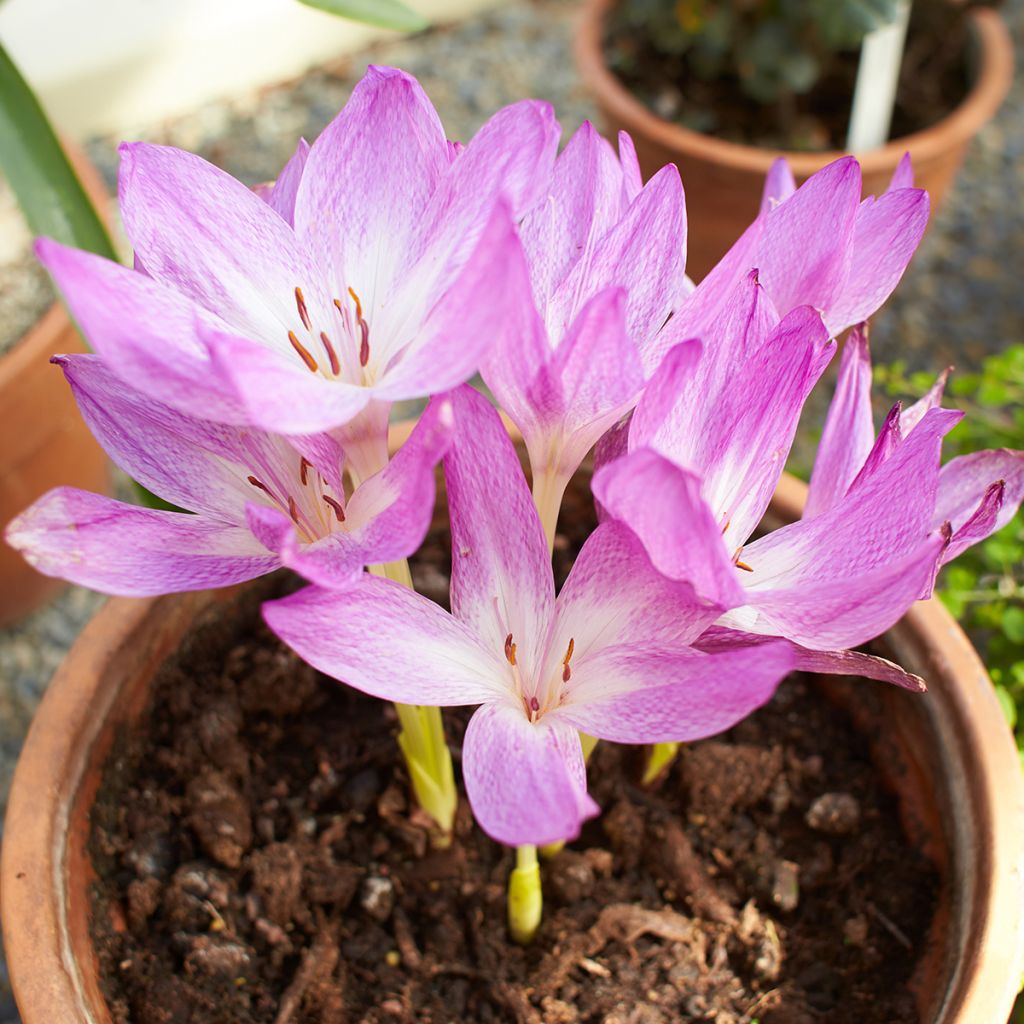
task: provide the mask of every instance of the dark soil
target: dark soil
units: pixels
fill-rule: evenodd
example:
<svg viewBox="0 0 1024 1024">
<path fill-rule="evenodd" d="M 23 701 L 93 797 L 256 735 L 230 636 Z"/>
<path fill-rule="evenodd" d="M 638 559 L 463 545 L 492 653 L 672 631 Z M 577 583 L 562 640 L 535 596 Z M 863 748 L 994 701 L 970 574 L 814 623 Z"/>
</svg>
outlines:
<svg viewBox="0 0 1024 1024">
<path fill-rule="evenodd" d="M 710 79 L 702 77 L 686 55 L 667 51 L 655 36 L 638 29 L 622 11 L 630 5 L 627 1 L 610 14 L 605 53 L 610 67 L 639 98 L 660 116 L 688 128 L 734 142 L 761 147 L 794 150 L 844 149 L 860 52 L 817 53 L 822 75 L 806 94 L 788 94 L 774 102 L 760 103 L 743 89 L 738 72 Z M 936 0 L 913 5 L 889 138 L 897 138 L 925 129 L 951 112 L 965 98 L 972 75 L 966 4 Z"/>
<path fill-rule="evenodd" d="M 870 762 L 866 742 L 805 676 L 787 680 L 771 704 L 725 735 L 690 746 L 655 790 L 639 788 L 640 751 L 601 743 L 590 761 L 591 792 L 604 810 L 577 842 L 543 867 L 546 917 L 534 946 L 522 950 L 505 938 L 505 887 L 513 855 L 477 830 L 463 801 L 453 846 L 431 851 L 426 825 L 409 805 L 407 777 L 396 757 L 394 710 L 316 674 L 270 636 L 258 619 L 259 600 L 293 582 L 277 580 L 250 591 L 233 610 L 204 621 L 160 674 L 146 729 L 117 741 L 94 812 L 91 849 L 98 875 L 92 910 L 103 984 L 116 1024 L 328 1024 L 511 1022 L 518 1024 L 667 1024 L 690 1021 L 775 1024 L 896 1024 L 918 1019 L 906 985 L 924 945 L 938 890 L 934 871 L 903 841 L 896 807 Z M 420 589 L 445 599 L 447 535 L 430 537 L 413 572 Z M 456 761 L 467 712 L 446 715 Z M 581 538 L 561 536 L 558 563 L 563 574 Z"/>
</svg>

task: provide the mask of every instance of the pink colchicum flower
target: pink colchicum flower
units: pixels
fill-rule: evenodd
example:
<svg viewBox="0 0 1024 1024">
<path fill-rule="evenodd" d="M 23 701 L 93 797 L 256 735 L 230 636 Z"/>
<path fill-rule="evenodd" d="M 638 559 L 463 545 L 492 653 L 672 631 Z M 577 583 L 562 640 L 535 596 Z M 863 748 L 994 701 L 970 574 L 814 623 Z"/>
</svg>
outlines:
<svg viewBox="0 0 1024 1024">
<path fill-rule="evenodd" d="M 346 498 L 342 480 L 343 452 L 328 434 L 291 437 L 215 423 L 178 412 L 135 391 L 113 374 L 98 356 L 58 356 L 87 424 L 109 455 L 127 474 L 167 501 L 196 514 L 143 508 L 72 488 L 53 489 L 7 525 L 6 538 L 38 571 L 112 594 L 139 596 L 223 586 L 258 577 L 286 564 L 322 586 L 344 586 L 367 565 L 407 557 L 419 546 L 429 526 L 434 504 L 434 468 L 449 445 L 454 430 L 450 402 L 434 398 L 419 424 L 386 468 L 362 483 Z"/>
<path fill-rule="evenodd" d="M 587 792 L 579 732 L 625 744 L 697 739 L 729 727 L 767 700 L 794 660 L 784 643 L 709 655 L 691 646 L 720 610 L 696 599 L 692 588 L 656 573 L 632 532 L 617 522 L 602 525 L 588 538 L 560 594 L 555 598 L 552 569 L 542 527 L 513 447 L 494 408 L 467 386 L 453 393 L 457 437 L 444 461 L 452 526 L 452 614 L 393 581 L 366 576 L 349 589 L 334 591 L 312 588 L 264 606 L 270 627 L 314 667 L 371 695 L 399 702 L 445 706 L 479 704 L 466 732 L 461 761 L 469 800 L 483 830 L 507 844 L 544 844 L 577 836 L 583 821 L 598 811 Z"/>
<path fill-rule="evenodd" d="M 908 153 L 899 165 L 885 194 L 861 199 L 862 182 L 859 162 L 852 156 L 843 157 L 822 169 L 797 188 L 785 159 L 778 159 L 767 176 L 759 215 L 687 299 L 659 337 L 656 356 L 684 340 L 702 337 L 732 300 L 736 285 L 754 269 L 775 311 L 781 316 L 802 305 L 819 310 L 831 338 L 874 314 L 896 287 L 926 229 L 929 211 L 928 193 L 912 187 L 913 175 Z"/>
<path fill-rule="evenodd" d="M 660 330 L 692 287 L 685 277 L 686 221 L 683 190 L 675 165 L 664 166 L 644 187 L 631 140 L 620 132 L 619 156 L 588 122 L 583 124 L 558 158 L 542 199 L 528 211 L 519 228 L 523 247 L 520 259 L 512 261 L 507 287 L 519 300 L 492 348 L 485 355 L 481 369 L 484 380 L 523 435 L 536 481 L 547 473 L 557 481 L 550 497 L 555 507 L 567 480 L 603 433 L 634 405 L 645 381 L 657 364 L 648 358 Z"/>
<path fill-rule="evenodd" d="M 137 256 L 135 271 L 44 239 L 37 249 L 92 345 L 126 381 L 160 401 L 191 415 L 291 434 L 313 433 L 365 420 L 339 436 L 350 460 L 379 469 L 389 403 L 445 391 L 475 374 L 484 351 L 510 312 L 509 263 L 519 250 L 513 219 L 537 200 L 555 155 L 560 130 L 548 104 L 523 100 L 495 114 L 463 150 L 448 143 L 437 114 L 415 79 L 396 69 L 371 67 L 339 114 L 308 149 L 301 144 L 275 187 L 261 196 L 197 156 L 174 149 L 137 143 L 122 146 L 119 197 L 125 228 Z M 372 458 L 361 459 L 359 444 L 376 445 Z"/>
<path fill-rule="evenodd" d="M 728 609 L 711 634 L 711 650 L 728 644 L 721 627 L 738 631 L 737 644 L 755 643 L 754 634 L 781 637 L 818 654 L 797 653 L 798 663 L 824 672 L 831 656 L 839 672 L 849 656 L 835 650 L 867 642 L 894 624 L 915 600 L 929 595 L 939 566 L 1009 521 L 1024 496 L 1024 453 L 1000 450 L 960 457 L 940 468 L 942 438 L 962 416 L 939 406 L 943 381 L 905 413 L 896 406 L 873 443 L 870 407 L 870 367 L 865 334 L 858 329 L 847 344 L 811 484 L 807 513 L 802 520 L 746 543 L 766 507 L 788 450 L 791 434 L 781 432 L 777 406 L 784 404 L 787 384 L 781 377 L 764 377 L 760 394 L 747 392 L 752 421 L 760 424 L 759 442 L 718 408 L 719 421 L 699 412 L 690 419 L 697 440 L 682 415 L 694 409 L 692 394 L 702 379 L 695 346 L 679 346 L 664 363 L 662 375 L 646 393 L 629 427 L 628 454 L 600 468 L 593 487 L 606 512 L 625 521 L 641 536 L 655 565 L 673 578 L 693 578 L 692 565 L 711 567 L 696 585 Z M 884 666 L 877 666 L 877 677 L 910 685 Z M 727 493 L 715 488 L 721 478 L 732 482 Z M 860 674 L 876 674 L 865 664 Z M 643 496 L 662 495 L 656 503 Z"/>
</svg>

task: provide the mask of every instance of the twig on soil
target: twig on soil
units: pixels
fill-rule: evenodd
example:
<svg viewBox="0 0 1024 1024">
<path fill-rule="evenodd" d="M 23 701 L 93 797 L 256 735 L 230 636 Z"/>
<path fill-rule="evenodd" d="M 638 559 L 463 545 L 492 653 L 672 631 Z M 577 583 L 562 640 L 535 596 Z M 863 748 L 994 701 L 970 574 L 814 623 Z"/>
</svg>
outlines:
<svg viewBox="0 0 1024 1024">
<path fill-rule="evenodd" d="M 902 930 L 888 917 L 872 903 L 868 903 L 866 908 L 901 945 L 908 950 L 912 950 L 913 946 L 912 942 Z"/>
<path fill-rule="evenodd" d="M 289 1024 L 298 1010 L 309 987 L 316 979 L 330 976 L 333 972 L 338 960 L 340 953 L 335 932 L 337 923 L 321 921 L 319 929 L 311 946 L 304 955 L 291 983 L 282 998 L 274 1024 Z"/>
</svg>

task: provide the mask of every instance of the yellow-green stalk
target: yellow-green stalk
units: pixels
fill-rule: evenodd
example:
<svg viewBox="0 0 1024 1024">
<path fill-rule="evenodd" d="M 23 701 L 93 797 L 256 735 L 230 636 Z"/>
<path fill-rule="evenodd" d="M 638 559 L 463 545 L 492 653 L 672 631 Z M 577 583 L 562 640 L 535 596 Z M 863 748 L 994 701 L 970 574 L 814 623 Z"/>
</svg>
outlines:
<svg viewBox="0 0 1024 1024">
<path fill-rule="evenodd" d="M 450 841 L 457 804 L 457 797 L 450 751 L 445 741 L 441 711 L 439 707 L 399 704 L 395 704 L 401 727 L 398 742 L 407 765 L 414 794 L 418 803 L 436 822 L 440 833 L 435 838 L 435 846 L 446 846 Z M 369 567 L 371 573 L 396 581 L 412 589 L 413 585 L 407 560 Z"/>
<path fill-rule="evenodd" d="M 642 779 L 642 784 L 646 786 L 654 783 L 666 772 L 677 757 L 680 744 L 679 742 L 670 741 L 656 744 L 650 748 L 647 762 Z"/>
<path fill-rule="evenodd" d="M 536 935 L 542 918 L 543 900 L 539 866 L 536 847 L 532 845 L 525 845 L 516 848 L 516 865 L 510 875 L 508 888 L 507 909 L 509 931 L 513 941 L 521 945 L 529 944 Z"/>
</svg>

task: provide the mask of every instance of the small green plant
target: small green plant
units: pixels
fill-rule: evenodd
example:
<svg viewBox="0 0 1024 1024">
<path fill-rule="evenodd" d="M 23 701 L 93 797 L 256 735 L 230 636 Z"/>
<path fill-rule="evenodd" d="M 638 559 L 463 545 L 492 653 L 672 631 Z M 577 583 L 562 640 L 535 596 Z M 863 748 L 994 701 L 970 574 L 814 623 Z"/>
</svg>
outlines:
<svg viewBox="0 0 1024 1024">
<path fill-rule="evenodd" d="M 987 664 L 1009 724 L 1014 730 L 1024 766 L 1024 516 L 1020 512 L 1001 530 L 969 550 L 942 572 L 938 585 L 938 596 L 969 634 Z M 948 403 L 968 413 L 947 438 L 943 451 L 949 458 L 986 448 L 1019 446 L 1024 433 L 1024 345 L 1016 345 L 986 359 L 978 373 L 951 376 Z M 893 397 L 923 394 L 933 382 L 929 374 L 907 373 L 904 362 L 874 368 L 876 386 Z"/>
</svg>

